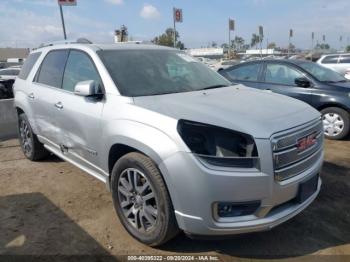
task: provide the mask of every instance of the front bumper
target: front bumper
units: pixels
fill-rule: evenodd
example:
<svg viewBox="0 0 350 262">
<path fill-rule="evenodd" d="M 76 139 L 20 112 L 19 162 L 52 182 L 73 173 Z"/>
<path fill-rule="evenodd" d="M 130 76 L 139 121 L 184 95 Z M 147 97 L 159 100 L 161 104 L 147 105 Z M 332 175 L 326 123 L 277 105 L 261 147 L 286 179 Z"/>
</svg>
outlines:
<svg viewBox="0 0 350 262">
<path fill-rule="evenodd" d="M 165 178 L 174 207 L 177 220 L 179 227 L 186 232 L 196 235 L 228 235 L 268 230 L 286 221 L 299 213 L 312 203 L 320 191 L 321 179 L 319 179 L 316 192 L 300 205 L 292 200 L 297 196 L 299 184 L 320 173 L 323 161 L 323 154 L 309 169 L 294 177 L 280 182 L 275 180 L 272 165 L 272 152 L 269 140 L 257 139 L 257 147 L 263 149 L 258 152 L 264 157 L 261 161 L 261 171 L 255 170 L 211 169 L 204 165 L 192 154 L 183 152 L 176 153 L 162 162 L 159 167 Z M 261 205 L 254 213 L 250 215 L 226 218 L 219 218 L 215 215 L 214 203 L 223 201 L 239 203 L 253 201 L 260 201 Z"/>
</svg>

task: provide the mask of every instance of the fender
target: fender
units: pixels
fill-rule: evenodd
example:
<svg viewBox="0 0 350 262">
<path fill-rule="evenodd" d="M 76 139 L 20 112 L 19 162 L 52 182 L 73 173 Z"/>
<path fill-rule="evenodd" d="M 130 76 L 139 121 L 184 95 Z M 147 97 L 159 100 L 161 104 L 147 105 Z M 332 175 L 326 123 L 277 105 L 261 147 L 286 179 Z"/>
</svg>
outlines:
<svg viewBox="0 0 350 262">
<path fill-rule="evenodd" d="M 109 152 L 112 146 L 116 144 L 122 144 L 134 148 L 152 159 L 156 164 L 160 170 L 171 197 L 175 210 L 178 206 L 178 200 L 177 193 L 174 189 L 172 179 L 168 174 L 168 172 L 162 172 L 161 163 L 170 156 L 181 150 L 178 145 L 179 143 L 176 144 L 173 139 L 157 128 L 138 122 L 130 120 L 115 120 L 108 124 L 108 125 L 104 130 L 104 137 L 108 136 L 107 142 L 101 149 L 100 160 L 104 162 L 100 164 L 107 174 L 109 172 L 108 161 Z M 112 135 L 117 134 L 119 135 Z"/>
<path fill-rule="evenodd" d="M 14 105 L 15 107 L 20 109 L 25 113 L 27 117 L 29 122 L 32 129 L 35 134 L 38 134 L 38 130 L 34 116 L 32 109 L 32 106 L 29 105 L 30 102 L 28 98 L 28 94 L 21 90 L 18 90 L 14 89 L 14 97 L 15 97 L 14 101 Z"/>
</svg>

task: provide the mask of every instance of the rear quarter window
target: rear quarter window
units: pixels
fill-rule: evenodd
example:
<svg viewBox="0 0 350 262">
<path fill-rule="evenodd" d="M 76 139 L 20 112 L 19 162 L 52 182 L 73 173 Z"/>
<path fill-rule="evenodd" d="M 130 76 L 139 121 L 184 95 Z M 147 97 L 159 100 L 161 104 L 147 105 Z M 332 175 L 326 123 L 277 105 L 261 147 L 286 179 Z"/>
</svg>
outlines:
<svg viewBox="0 0 350 262">
<path fill-rule="evenodd" d="M 332 56 L 327 56 L 320 62 L 323 64 L 337 64 L 338 62 L 339 55 L 334 55 Z"/>
<path fill-rule="evenodd" d="M 54 51 L 50 51 L 45 57 L 41 65 L 39 74 L 37 78 L 37 82 L 43 84 L 54 87 L 59 88 L 61 88 L 62 84 L 64 70 L 66 63 L 69 51 L 70 50 L 56 50 Z"/>
<path fill-rule="evenodd" d="M 341 57 L 340 62 L 341 63 L 350 63 L 350 55 L 345 55 Z"/>
<path fill-rule="evenodd" d="M 29 55 L 25 61 L 18 76 L 21 79 L 26 80 L 34 65 L 40 56 L 41 54 L 41 52 L 37 52 Z"/>
</svg>

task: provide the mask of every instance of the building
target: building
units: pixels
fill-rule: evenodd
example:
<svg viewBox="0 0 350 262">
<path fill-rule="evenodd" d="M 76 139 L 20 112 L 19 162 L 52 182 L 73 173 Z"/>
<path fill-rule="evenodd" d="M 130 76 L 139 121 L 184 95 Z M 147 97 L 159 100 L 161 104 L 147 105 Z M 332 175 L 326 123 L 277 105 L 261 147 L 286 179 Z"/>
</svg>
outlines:
<svg viewBox="0 0 350 262">
<path fill-rule="evenodd" d="M 123 24 L 119 30 L 115 30 L 114 41 L 115 43 L 128 42 L 128 34 L 127 27 L 124 25 Z"/>
<path fill-rule="evenodd" d="M 28 48 L 0 48 L 0 62 L 14 62 L 14 61 L 18 62 L 22 62 L 28 55 L 30 51 L 30 49 Z"/>
<path fill-rule="evenodd" d="M 188 49 L 187 52 L 190 55 L 196 57 L 216 58 L 222 58 L 224 54 L 224 52 L 223 48 L 198 48 L 194 49 Z"/>
<path fill-rule="evenodd" d="M 277 55 L 282 53 L 278 51 L 277 51 L 274 49 L 248 49 L 250 50 L 246 50 L 245 54 L 250 55 L 261 55 L 259 54 L 266 55 Z"/>
</svg>

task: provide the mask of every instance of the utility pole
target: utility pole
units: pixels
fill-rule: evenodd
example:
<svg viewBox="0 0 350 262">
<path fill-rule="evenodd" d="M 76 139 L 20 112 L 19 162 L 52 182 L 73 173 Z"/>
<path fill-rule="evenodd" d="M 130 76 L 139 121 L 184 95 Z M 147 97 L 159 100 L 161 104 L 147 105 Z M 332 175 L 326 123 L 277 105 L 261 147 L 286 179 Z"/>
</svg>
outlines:
<svg viewBox="0 0 350 262">
<path fill-rule="evenodd" d="M 62 5 L 59 5 L 61 18 L 63 31 L 65 41 L 67 39 L 65 25 L 63 14 Z"/>
<path fill-rule="evenodd" d="M 173 40 L 174 48 L 176 48 L 176 22 L 181 23 L 183 22 L 183 18 L 182 9 L 179 9 L 174 7 L 173 10 Z"/>
<path fill-rule="evenodd" d="M 290 55 L 290 51 L 291 43 L 291 39 L 293 36 L 293 31 L 291 28 L 289 32 L 289 36 L 288 51 L 288 58 Z"/>
<path fill-rule="evenodd" d="M 62 7 L 63 5 L 66 6 L 76 6 L 77 4 L 77 0 L 57 0 L 60 10 L 60 13 L 62 25 L 64 37 L 65 41 L 67 38 L 65 24 L 64 20 Z"/>
<path fill-rule="evenodd" d="M 259 26 L 259 35 L 260 49 L 260 58 L 262 58 L 262 43 L 264 34 L 263 30 L 263 26 Z"/>
<path fill-rule="evenodd" d="M 229 47 L 228 53 L 229 51 L 228 56 L 230 60 L 231 57 L 231 31 L 234 31 L 235 29 L 235 20 L 229 18 L 229 43 L 228 47 Z"/>
<path fill-rule="evenodd" d="M 313 31 L 311 36 L 312 40 L 311 53 L 311 61 L 313 61 L 313 57 L 314 45 L 314 36 L 315 36 Z"/>
</svg>

